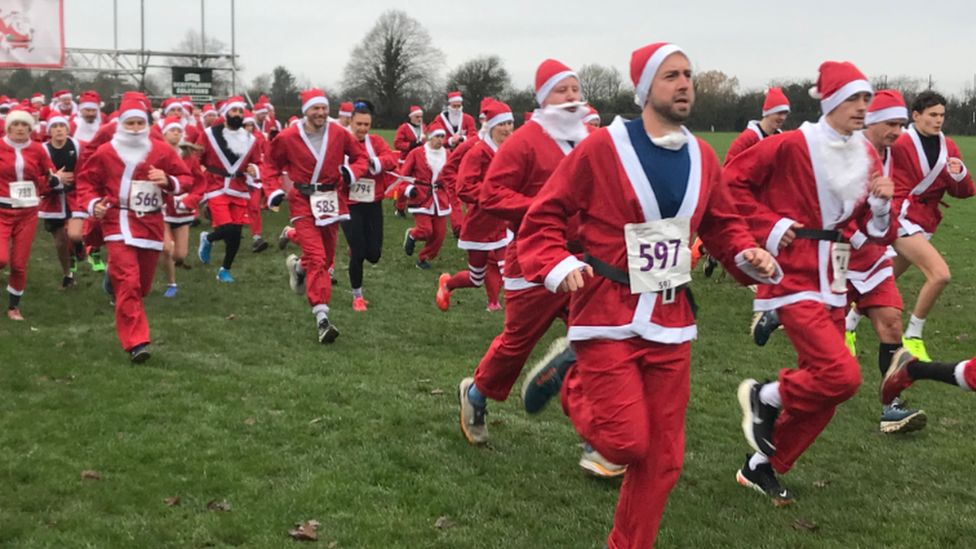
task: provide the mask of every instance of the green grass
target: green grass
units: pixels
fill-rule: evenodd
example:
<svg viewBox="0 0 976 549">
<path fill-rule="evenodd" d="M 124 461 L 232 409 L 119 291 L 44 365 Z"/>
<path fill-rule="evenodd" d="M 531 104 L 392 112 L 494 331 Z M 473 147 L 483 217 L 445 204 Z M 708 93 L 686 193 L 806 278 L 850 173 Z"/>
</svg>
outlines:
<svg viewBox="0 0 976 549">
<path fill-rule="evenodd" d="M 38 231 L 23 306 L 27 323 L 0 322 L 0 547 L 279 547 L 291 544 L 286 532 L 295 521 L 319 519 L 321 547 L 352 548 L 600 548 L 610 526 L 619 483 L 593 481 L 577 472 L 578 438 L 557 405 L 533 419 L 523 414 L 517 396 L 490 409 L 491 448 L 469 448 L 457 430 L 454 388 L 472 370 L 502 323 L 502 315 L 486 313 L 483 291 L 459 291 L 449 314 L 439 312 L 432 301 L 437 273 L 461 268 L 466 263 L 450 238 L 432 272 L 421 272 L 398 250 L 406 220 L 388 216 L 384 259 L 365 273 L 369 313 L 353 314 L 342 252 L 332 317 L 343 333 L 334 346 L 318 346 L 307 303 L 287 289 L 282 252 L 241 252 L 232 286 L 217 285 L 213 266 L 180 273 L 180 297 L 165 301 L 157 290 L 145 300 L 154 339 L 154 358 L 144 367 L 130 367 L 115 338 L 112 313 L 95 275 L 82 265 L 79 288 L 62 293 L 50 238 Z M 685 471 L 671 498 L 659 539 L 659 547 L 844 547 L 970 547 L 976 531 L 972 474 L 976 463 L 972 396 L 942 385 L 919 385 L 907 395 L 931 415 L 928 429 L 908 437 L 878 435 L 876 342 L 865 322 L 859 337 L 865 384 L 860 394 L 840 408 L 832 424 L 784 481 L 799 494 L 796 506 L 780 510 L 735 484 L 733 476 L 747 449 L 739 430 L 734 390 L 741 377 L 772 377 L 795 358 L 781 333 L 762 351 L 747 339 L 751 293 L 727 281 L 697 280 L 701 338 L 693 347 L 693 374 Z M 970 262 L 976 206 L 955 200 L 936 239 L 955 275 L 928 322 L 927 341 L 933 356 L 959 358 L 973 353 L 976 267 Z M 899 282 L 908 302 L 912 302 L 922 279 L 914 270 Z M 266 236 L 275 236 L 287 216 L 266 214 Z M 704 134 L 722 154 L 731 134 Z M 959 140 L 966 156 L 976 160 L 976 139 Z M 799 517 L 818 525 L 817 531 L 795 530 L 791 525 Z M 208 500 L 228 500 L 230 512 L 208 511 Z M 433 525 L 439 516 L 449 516 L 452 526 L 440 530 Z M 82 480 L 82 470 L 97 470 L 102 480 Z M 163 499 L 179 495 L 180 506 L 168 507 Z M 563 331 L 556 325 L 546 341 Z"/>
</svg>

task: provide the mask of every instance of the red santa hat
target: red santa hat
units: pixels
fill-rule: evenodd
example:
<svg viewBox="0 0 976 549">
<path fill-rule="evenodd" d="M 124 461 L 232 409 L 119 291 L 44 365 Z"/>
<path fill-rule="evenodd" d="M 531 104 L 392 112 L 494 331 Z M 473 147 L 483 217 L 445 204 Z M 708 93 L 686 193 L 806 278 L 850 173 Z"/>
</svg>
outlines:
<svg viewBox="0 0 976 549">
<path fill-rule="evenodd" d="M 482 114 L 486 117 L 485 128 L 489 131 L 497 125 L 507 122 L 515 122 L 511 108 L 506 103 L 489 98 L 487 104 L 483 103 Z"/>
<path fill-rule="evenodd" d="M 10 99 L 5 95 L 0 95 L 0 107 L 9 107 Z"/>
<path fill-rule="evenodd" d="M 588 109 L 587 114 L 583 119 L 583 123 L 588 123 L 594 120 L 600 121 L 600 116 L 598 111 L 593 107 L 588 105 L 587 108 Z"/>
<path fill-rule="evenodd" d="M 254 105 L 253 114 L 260 114 L 267 113 L 269 109 L 267 104 L 260 101 Z"/>
<path fill-rule="evenodd" d="M 297 116 L 292 115 L 288 120 L 288 127 L 291 127 L 296 125 L 301 122 L 301 118 L 300 120 Z"/>
<path fill-rule="evenodd" d="M 192 99 L 188 96 L 185 95 L 180 98 L 182 107 L 186 113 L 191 114 L 194 109 L 194 105 Z"/>
<path fill-rule="evenodd" d="M 532 119 L 533 113 L 533 112 L 528 111 L 530 112 L 524 112 L 523 115 L 523 123 L 528 122 Z"/>
<path fill-rule="evenodd" d="M 409 109 L 408 117 L 417 114 L 423 114 L 423 109 L 419 106 L 415 105 L 411 105 Z"/>
<path fill-rule="evenodd" d="M 163 101 L 162 106 L 163 114 L 168 115 L 170 111 L 178 108 L 182 110 L 183 107 L 180 99 L 175 97 L 171 97 Z"/>
<path fill-rule="evenodd" d="M 48 128 L 56 124 L 64 124 L 70 127 L 70 124 L 68 118 L 58 111 L 54 110 L 49 112 L 45 120 Z"/>
<path fill-rule="evenodd" d="M 352 102 L 341 102 L 339 109 L 339 113 L 338 113 L 340 117 L 351 117 L 353 113 L 354 108 Z"/>
<path fill-rule="evenodd" d="M 790 112 L 790 104 L 788 99 L 780 87 L 771 87 L 766 90 L 765 99 L 762 108 L 762 115 L 763 117 L 782 112 Z"/>
<path fill-rule="evenodd" d="M 166 117 L 163 121 L 161 131 L 162 129 L 162 133 L 166 133 L 169 129 L 177 128 L 183 131 L 184 129 L 183 123 L 181 117 L 175 115 L 171 115 Z"/>
<path fill-rule="evenodd" d="M 10 110 L 5 119 L 5 126 L 9 128 L 14 122 L 23 122 L 27 124 L 32 131 L 35 125 L 35 119 L 29 110 L 21 106 L 17 106 Z"/>
<path fill-rule="evenodd" d="M 135 97 L 123 98 L 118 110 L 119 114 L 118 119 L 118 123 L 123 123 L 130 118 L 140 117 L 147 122 L 149 121 L 146 104 L 143 100 Z"/>
<path fill-rule="evenodd" d="M 97 92 L 90 90 L 84 92 L 80 95 L 78 109 L 95 109 L 97 110 L 101 108 L 101 99 Z"/>
<path fill-rule="evenodd" d="M 30 99 L 30 100 L 32 104 L 37 103 L 43 104 L 45 101 L 45 96 L 38 92 L 33 94 L 32 95 Z"/>
<path fill-rule="evenodd" d="M 538 66 L 535 76 L 535 96 L 537 103 L 541 106 L 546 98 L 558 82 L 569 77 L 573 77 L 578 79 L 578 75 L 566 65 L 559 61 L 552 59 L 546 59 Z"/>
<path fill-rule="evenodd" d="M 443 127 L 439 126 L 429 130 L 428 135 L 430 137 L 435 137 L 439 136 L 442 137 L 446 136 L 446 132 Z"/>
<path fill-rule="evenodd" d="M 873 94 L 873 88 L 862 72 L 850 62 L 844 62 L 826 61 L 820 65 L 818 80 L 815 87 L 811 88 L 809 93 L 812 98 L 820 100 L 823 114 L 828 114 L 850 97 L 858 93 L 866 92 Z"/>
<path fill-rule="evenodd" d="M 73 97 L 70 91 L 66 90 L 60 90 L 51 95 L 54 100 L 59 100 L 64 97 L 66 97 L 71 100 Z"/>
<path fill-rule="evenodd" d="M 131 101 L 137 101 L 141 103 L 144 110 L 148 110 L 152 107 L 148 98 L 144 93 L 136 91 L 127 91 L 123 93 L 122 102 Z M 118 112 L 122 112 L 121 105 Z"/>
<path fill-rule="evenodd" d="M 214 105 L 207 103 L 202 108 L 202 113 L 203 117 L 211 116 L 220 116 L 216 109 Z"/>
<path fill-rule="evenodd" d="M 448 103 L 462 103 L 463 99 L 462 95 L 460 91 L 452 91 L 447 93 L 447 99 Z"/>
<path fill-rule="evenodd" d="M 635 102 L 642 110 L 646 103 L 654 77 L 664 60 L 673 54 L 678 53 L 686 55 L 682 49 L 677 45 L 665 42 L 656 42 L 635 50 L 632 54 L 630 65 L 630 76 L 635 89 Z"/>
<path fill-rule="evenodd" d="M 886 89 L 876 92 L 868 109 L 865 119 L 865 124 L 870 125 L 895 120 L 903 120 L 907 122 L 909 118 L 908 111 L 905 100 L 899 91 L 891 89 Z"/>
<path fill-rule="evenodd" d="M 302 91 L 300 95 L 301 105 L 301 111 L 303 114 L 311 107 L 315 105 L 322 105 L 329 106 L 328 100 L 325 94 L 321 89 L 315 88 Z"/>
<path fill-rule="evenodd" d="M 227 99 L 220 108 L 220 116 L 226 116 L 228 111 L 233 108 L 239 108 L 243 110 L 248 106 L 242 96 L 232 96 Z"/>
<path fill-rule="evenodd" d="M 245 124 L 249 123 L 256 124 L 256 120 L 253 113 L 249 110 L 245 109 L 244 111 L 243 122 Z"/>
</svg>

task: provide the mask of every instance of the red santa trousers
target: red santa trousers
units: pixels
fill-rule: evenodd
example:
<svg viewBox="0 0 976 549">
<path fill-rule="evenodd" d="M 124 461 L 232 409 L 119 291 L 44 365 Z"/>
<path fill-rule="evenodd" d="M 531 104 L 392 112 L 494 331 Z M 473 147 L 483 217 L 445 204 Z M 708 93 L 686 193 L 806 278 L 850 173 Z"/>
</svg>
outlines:
<svg viewBox="0 0 976 549">
<path fill-rule="evenodd" d="M 791 469 L 799 457 L 816 439 L 833 417 L 837 406 L 855 395 L 861 383 L 861 373 L 857 360 L 849 354 L 845 344 L 844 308 L 830 308 L 815 301 L 802 301 L 778 308 L 780 320 L 798 355 L 797 369 L 782 369 L 779 376 L 782 408 L 774 430 L 775 455 L 770 460 L 776 472 L 785 473 Z"/>
<path fill-rule="evenodd" d="M 447 216 L 435 216 L 424 214 L 414 213 L 415 226 L 411 231 L 411 235 L 414 240 L 421 240 L 426 243 L 418 255 L 418 259 L 422 261 L 430 260 L 436 258 L 443 244 L 445 237 Z"/>
<path fill-rule="evenodd" d="M 247 214 L 249 201 L 242 198 L 232 197 L 225 195 L 218 195 L 209 200 L 207 203 L 211 216 L 211 222 L 213 229 L 227 224 L 243 225 L 247 224 Z"/>
<path fill-rule="evenodd" d="M 447 288 L 451 290 L 484 286 L 486 290 L 489 303 L 497 303 L 502 282 L 499 261 L 503 261 L 505 253 L 505 247 L 492 251 L 480 250 L 468 250 L 468 270 L 460 271 L 453 275 L 447 283 Z"/>
<path fill-rule="evenodd" d="M 496 401 L 506 400 L 526 361 L 538 342 L 557 318 L 566 319 L 569 301 L 569 293 L 563 292 L 552 294 L 543 285 L 522 290 L 505 291 L 505 318 L 503 332 L 494 339 L 475 371 L 475 385 L 482 394 Z"/>
<path fill-rule="evenodd" d="M 128 351 L 137 345 L 150 342 L 150 332 L 142 298 L 151 291 L 160 251 L 134 247 L 119 241 L 110 241 L 106 243 L 111 259 L 108 264 L 108 275 L 112 284 L 115 303 L 115 320 L 117 335 L 124 350 Z"/>
<path fill-rule="evenodd" d="M 7 291 L 16 295 L 22 295 L 26 284 L 26 275 L 32 243 L 37 227 L 37 208 L 9 209 L 0 209 L 0 272 L 9 265 L 10 273 L 8 280 Z"/>
<path fill-rule="evenodd" d="M 248 203 L 247 216 L 249 226 L 252 236 L 261 235 L 263 227 L 263 222 L 261 214 L 261 208 L 263 197 L 262 189 L 252 189 L 250 199 Z"/>
<path fill-rule="evenodd" d="M 85 219 L 83 230 L 83 242 L 86 246 L 90 246 L 94 248 L 99 248 L 104 245 L 105 241 L 104 240 L 100 221 L 92 216 Z"/>
<path fill-rule="evenodd" d="M 678 480 L 683 463 L 685 414 L 690 392 L 690 343 L 668 345 L 633 338 L 619 341 L 597 340 L 574 342 L 573 347 L 577 354 L 577 362 L 562 385 L 562 403 L 577 431 L 586 441 L 611 462 L 628 465 L 621 488 L 612 530 L 607 543 L 611 549 L 645 549 L 653 546 L 669 493 Z"/>
<path fill-rule="evenodd" d="M 302 250 L 301 265 L 305 273 L 306 294 L 309 304 L 314 308 L 320 305 L 326 305 L 330 302 L 332 288 L 331 279 L 328 269 L 333 264 L 336 252 L 339 222 L 324 226 L 316 226 L 312 218 L 303 217 L 293 221 L 295 240 Z"/>
<path fill-rule="evenodd" d="M 450 221 L 453 234 L 457 238 L 460 234 L 465 217 L 462 201 L 455 193 L 451 198 L 451 206 L 452 210 L 450 216 Z"/>
</svg>

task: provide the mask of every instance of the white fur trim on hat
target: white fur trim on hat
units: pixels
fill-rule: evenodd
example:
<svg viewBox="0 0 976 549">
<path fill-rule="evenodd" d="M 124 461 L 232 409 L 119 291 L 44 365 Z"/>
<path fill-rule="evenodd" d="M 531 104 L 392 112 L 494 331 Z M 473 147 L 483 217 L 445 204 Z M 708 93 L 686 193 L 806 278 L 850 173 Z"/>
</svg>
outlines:
<svg viewBox="0 0 976 549">
<path fill-rule="evenodd" d="M 127 119 L 135 117 L 139 117 L 148 123 L 148 117 L 146 111 L 139 109 L 129 109 L 119 114 L 118 119 L 118 123 L 124 123 Z"/>
<path fill-rule="evenodd" d="M 790 105 L 779 105 L 771 108 L 767 110 L 762 111 L 762 115 L 763 117 L 767 116 L 781 112 L 790 112 Z"/>
<path fill-rule="evenodd" d="M 29 112 L 22 110 L 11 110 L 7 115 L 5 119 L 5 125 L 8 127 L 15 122 L 24 122 L 33 130 L 35 123 L 33 116 Z"/>
<path fill-rule="evenodd" d="M 674 44 L 665 44 L 660 47 L 653 53 L 645 64 L 635 90 L 635 102 L 642 110 L 646 102 L 651 87 L 651 84 L 662 62 L 670 55 L 676 53 L 685 53 L 680 47 Z"/>
<path fill-rule="evenodd" d="M 235 101 L 233 102 L 229 102 L 224 104 L 220 111 L 220 116 L 226 116 L 230 109 L 235 108 L 246 109 L 246 103 L 239 101 Z"/>
<path fill-rule="evenodd" d="M 577 73 L 571 70 L 566 70 L 555 74 L 548 79 L 546 81 L 536 92 L 535 96 L 537 103 L 541 106 L 546 98 L 555 86 L 559 82 L 566 78 L 573 77 L 578 79 Z"/>
<path fill-rule="evenodd" d="M 166 133 L 169 130 L 173 128 L 177 128 L 181 130 L 181 131 L 185 131 L 183 125 L 179 122 L 171 122 L 171 123 L 164 125 L 162 129 L 162 133 Z"/>
<path fill-rule="evenodd" d="M 64 124 L 70 128 L 70 124 L 68 118 L 64 116 L 60 115 L 56 115 L 51 117 L 46 120 L 46 124 L 49 128 L 56 124 Z"/>
<path fill-rule="evenodd" d="M 514 122 L 514 115 L 510 112 L 503 112 L 486 121 L 486 128 L 490 130 L 497 125 L 502 123 L 509 122 L 509 121 Z"/>
<path fill-rule="evenodd" d="M 83 102 L 78 105 L 79 110 L 84 109 L 96 109 L 96 110 L 100 108 L 100 105 L 96 103 L 92 102 Z"/>
<path fill-rule="evenodd" d="M 849 98 L 857 93 L 866 92 L 873 94 L 874 90 L 870 83 L 866 80 L 854 80 L 847 83 L 830 96 L 820 99 L 823 114 L 828 114 Z"/>
<path fill-rule="evenodd" d="M 440 127 L 429 132 L 429 137 L 441 136 L 445 136 L 446 135 L 446 131 Z"/>
<path fill-rule="evenodd" d="M 324 105 L 328 108 L 329 104 L 327 97 L 322 96 L 316 96 L 309 99 L 309 100 L 302 104 L 302 112 L 303 114 L 310 108 L 315 105 Z"/>
<path fill-rule="evenodd" d="M 908 112 L 906 107 L 898 106 L 894 106 L 872 112 L 867 112 L 865 119 L 865 125 L 871 125 L 888 121 L 902 119 L 906 121 L 908 120 Z"/>
<path fill-rule="evenodd" d="M 594 120 L 600 120 L 600 115 L 597 113 L 592 113 L 590 114 L 589 114 L 582 119 L 583 123 L 587 123 Z"/>
<path fill-rule="evenodd" d="M 412 116 L 415 114 L 420 114 L 422 115 L 424 111 L 420 108 L 416 108 L 418 109 L 411 110 L 408 115 L 408 116 Z"/>
</svg>

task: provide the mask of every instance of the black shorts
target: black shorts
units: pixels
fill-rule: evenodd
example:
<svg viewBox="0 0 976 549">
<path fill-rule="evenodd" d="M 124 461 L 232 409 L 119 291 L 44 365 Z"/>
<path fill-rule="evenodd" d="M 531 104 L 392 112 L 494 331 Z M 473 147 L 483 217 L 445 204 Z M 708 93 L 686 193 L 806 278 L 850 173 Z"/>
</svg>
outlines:
<svg viewBox="0 0 976 549">
<path fill-rule="evenodd" d="M 54 219 L 44 218 L 44 227 L 46 231 L 50 233 L 54 233 L 61 229 L 65 227 L 67 219 Z"/>
<path fill-rule="evenodd" d="M 176 229 L 180 227 L 186 226 L 190 226 L 192 223 L 192 221 L 188 221 L 186 222 L 167 222 L 167 224 L 170 228 L 171 229 Z"/>
</svg>

